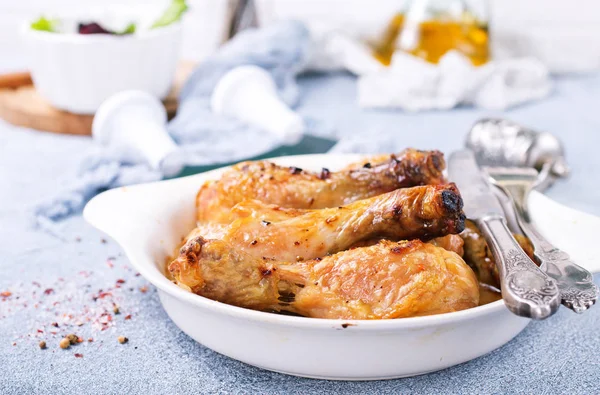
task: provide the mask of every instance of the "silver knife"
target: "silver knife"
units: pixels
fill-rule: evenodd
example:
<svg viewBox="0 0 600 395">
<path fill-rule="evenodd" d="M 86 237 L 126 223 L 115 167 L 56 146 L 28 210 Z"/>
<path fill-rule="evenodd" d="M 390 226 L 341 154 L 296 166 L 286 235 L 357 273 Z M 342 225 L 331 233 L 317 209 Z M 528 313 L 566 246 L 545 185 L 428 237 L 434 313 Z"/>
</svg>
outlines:
<svg viewBox="0 0 600 395">
<path fill-rule="evenodd" d="M 470 150 L 462 150 L 450 154 L 448 167 L 449 179 L 457 184 L 464 202 L 464 210 L 468 218 L 474 221 L 478 226 L 485 238 L 498 267 L 502 296 L 506 305 L 514 314 L 539 320 L 547 318 L 557 311 L 561 302 L 561 297 L 556 281 L 551 278 L 539 269 L 523 251 L 508 229 L 506 223 L 503 210 L 490 185 L 479 169 L 474 156 Z"/>
</svg>

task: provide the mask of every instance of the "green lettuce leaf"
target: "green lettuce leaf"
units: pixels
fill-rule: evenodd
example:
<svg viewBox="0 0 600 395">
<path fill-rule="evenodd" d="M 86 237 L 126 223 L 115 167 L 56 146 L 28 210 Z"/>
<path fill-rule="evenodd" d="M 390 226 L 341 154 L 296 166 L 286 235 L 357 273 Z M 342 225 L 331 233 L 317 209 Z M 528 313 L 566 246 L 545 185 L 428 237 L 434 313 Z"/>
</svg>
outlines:
<svg viewBox="0 0 600 395">
<path fill-rule="evenodd" d="M 135 23 L 130 23 L 125 29 L 120 32 L 115 32 L 115 34 L 120 35 L 126 35 L 135 33 L 136 29 L 136 27 Z"/>
<path fill-rule="evenodd" d="M 58 23 L 58 20 L 54 19 L 48 19 L 42 16 L 31 24 L 31 28 L 34 30 L 50 32 L 56 32 L 58 31 L 57 27 Z"/>
<path fill-rule="evenodd" d="M 166 26 L 175 22 L 178 21 L 188 8 L 185 0 L 173 0 L 171 4 L 157 20 L 153 23 L 151 27 L 152 29 Z"/>
</svg>

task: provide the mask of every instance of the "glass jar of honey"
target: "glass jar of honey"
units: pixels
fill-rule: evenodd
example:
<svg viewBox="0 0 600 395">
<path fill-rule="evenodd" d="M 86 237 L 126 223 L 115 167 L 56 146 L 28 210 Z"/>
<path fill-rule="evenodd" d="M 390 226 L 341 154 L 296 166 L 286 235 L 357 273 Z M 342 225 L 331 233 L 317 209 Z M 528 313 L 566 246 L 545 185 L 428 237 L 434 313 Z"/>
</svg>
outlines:
<svg viewBox="0 0 600 395">
<path fill-rule="evenodd" d="M 387 27 L 380 40 L 373 45 L 373 54 L 383 65 L 390 65 L 393 53 L 398 50 L 405 51 L 432 63 L 437 63 L 444 54 L 451 50 L 457 50 L 470 59 L 473 64 L 477 66 L 486 63 L 489 59 L 489 40 L 487 4 L 486 0 L 412 0 L 395 14 Z"/>
</svg>

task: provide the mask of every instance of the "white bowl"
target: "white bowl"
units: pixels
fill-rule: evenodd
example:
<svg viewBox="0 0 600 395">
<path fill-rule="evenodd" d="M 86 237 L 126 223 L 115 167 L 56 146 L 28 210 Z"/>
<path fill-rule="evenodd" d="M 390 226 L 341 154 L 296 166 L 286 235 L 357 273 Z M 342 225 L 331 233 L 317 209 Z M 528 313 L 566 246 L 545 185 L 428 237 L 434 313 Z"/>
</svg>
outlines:
<svg viewBox="0 0 600 395">
<path fill-rule="evenodd" d="M 196 341 L 220 353 L 255 366 L 288 374 L 323 379 L 358 380 L 388 379 L 416 375 L 443 369 L 483 355 L 505 344 L 525 328 L 530 320 L 513 315 L 501 301 L 463 311 L 432 316 L 374 321 L 317 319 L 270 314 L 227 305 L 187 292 L 170 282 L 164 275 L 165 261 L 180 241 L 195 225 L 195 197 L 198 189 L 205 180 L 217 178 L 224 169 L 220 169 L 184 178 L 110 190 L 91 199 L 84 211 L 85 219 L 120 243 L 134 267 L 157 288 L 163 307 L 175 324 Z M 531 198 L 532 215 L 549 239 L 571 254 L 575 261 L 593 271 L 600 271 L 600 261 L 589 247 L 594 245 L 595 229 L 600 228 L 600 219 L 562 206 L 536 192 Z M 305 155 L 277 158 L 272 161 L 284 165 L 319 170 L 324 166 L 333 170 L 360 159 L 360 155 Z"/>
<path fill-rule="evenodd" d="M 173 82 L 178 59 L 181 36 L 181 23 L 177 22 L 166 27 L 137 32 L 131 35 L 120 36 L 100 34 L 88 35 L 81 35 L 74 33 L 55 33 L 32 30 L 29 23 L 23 28 L 23 36 L 28 55 L 28 63 L 34 84 L 39 94 L 57 108 L 75 113 L 86 114 L 93 114 L 105 99 L 123 90 L 133 89 L 145 91 L 161 99 L 167 96 Z"/>
</svg>

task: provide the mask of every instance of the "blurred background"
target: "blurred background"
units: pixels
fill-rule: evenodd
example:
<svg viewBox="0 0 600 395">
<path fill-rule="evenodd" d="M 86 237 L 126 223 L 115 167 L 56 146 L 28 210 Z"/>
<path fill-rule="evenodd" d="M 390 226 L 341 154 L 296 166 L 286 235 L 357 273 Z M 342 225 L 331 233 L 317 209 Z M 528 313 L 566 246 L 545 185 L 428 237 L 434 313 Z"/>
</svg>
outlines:
<svg viewBox="0 0 600 395">
<path fill-rule="evenodd" d="M 600 35 L 600 3 L 593 0 L 579 0 L 575 4 L 559 0 L 496 0 L 484 1 L 472 0 L 466 2 L 474 11 L 486 6 L 489 20 L 492 53 L 495 58 L 533 54 L 542 60 L 555 72 L 591 71 L 600 67 L 600 45 L 597 39 Z M 375 3 L 362 0 L 255 0 L 256 21 L 263 26 L 278 20 L 293 18 L 315 24 L 322 24 L 341 29 L 365 40 L 374 40 L 379 38 L 395 14 L 406 6 L 407 0 L 379 0 Z M 114 5 L 164 6 L 167 2 L 163 0 L 30 0 L 13 1 L 3 0 L 0 5 L 0 72 L 19 70 L 27 66 L 19 36 L 25 22 L 42 14 L 55 14 L 65 12 L 75 12 L 95 7 L 109 8 Z M 189 10 L 184 19 L 182 58 L 197 61 L 211 54 L 228 37 L 236 8 L 247 4 L 248 0 L 188 0 Z"/>
</svg>

